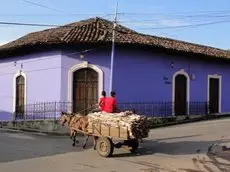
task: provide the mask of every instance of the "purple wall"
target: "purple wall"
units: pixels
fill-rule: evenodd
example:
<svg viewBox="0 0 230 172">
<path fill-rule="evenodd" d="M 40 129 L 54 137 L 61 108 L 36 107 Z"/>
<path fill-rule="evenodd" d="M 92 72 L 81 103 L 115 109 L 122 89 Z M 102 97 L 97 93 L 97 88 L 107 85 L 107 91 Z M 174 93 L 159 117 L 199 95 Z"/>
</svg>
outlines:
<svg viewBox="0 0 230 172">
<path fill-rule="evenodd" d="M 34 55 L 13 58 L 0 61 L 0 80 L 1 84 L 0 95 L 0 120 L 7 120 L 12 119 L 13 105 L 13 80 L 14 76 L 20 68 L 21 64 L 23 64 L 23 68 L 22 71 L 26 74 L 27 84 L 27 103 L 31 103 L 43 101 L 57 101 L 61 100 L 60 96 L 61 88 L 61 84 L 60 86 L 61 80 L 60 76 L 61 74 L 61 57 L 60 52 L 51 52 L 49 53 L 42 53 Z M 14 67 L 14 61 L 17 61 L 17 65 Z"/>
<path fill-rule="evenodd" d="M 81 59 L 79 54 L 69 55 L 67 55 L 71 53 L 70 51 L 68 52 L 63 52 L 62 55 L 62 73 L 61 78 L 62 76 L 61 89 L 62 89 L 61 98 L 63 101 L 67 101 L 68 99 L 68 72 L 70 68 L 74 66 L 83 62 L 84 61 L 88 61 L 89 64 L 97 65 L 99 68 L 103 70 L 104 77 L 104 81 L 103 86 L 105 91 L 106 89 L 107 93 L 109 89 L 109 80 L 110 74 L 109 76 L 110 70 L 110 52 L 105 52 L 101 51 L 97 52 L 91 52 L 84 54 L 84 58 L 82 59 Z M 72 50 L 72 52 L 76 52 L 78 50 Z"/>
<path fill-rule="evenodd" d="M 218 64 L 215 62 L 206 62 L 201 60 L 182 57 L 169 55 L 164 55 L 152 52 L 133 50 L 126 50 L 118 48 L 116 50 L 114 65 L 114 80 L 113 87 L 117 94 L 118 102 L 137 102 L 172 101 L 172 78 L 174 73 L 182 69 L 184 69 L 188 74 L 192 74 L 195 76 L 195 80 L 190 80 L 190 102 L 194 101 L 207 102 L 207 90 L 208 74 L 218 74 L 222 76 L 222 112 L 230 111 L 227 103 L 230 99 L 228 96 L 230 92 L 228 89 L 228 83 L 230 83 L 230 77 L 228 74 L 230 70 L 227 64 Z M 65 55 L 71 52 L 62 52 L 62 89 L 61 98 L 63 101 L 67 101 L 68 95 L 68 71 L 71 67 L 84 61 L 87 61 L 92 64 L 95 64 L 104 71 L 104 88 L 108 93 L 109 89 L 110 69 L 110 53 L 109 49 L 106 53 L 101 51 L 99 52 L 90 52 L 81 59 L 79 54 L 73 55 Z M 169 83 L 165 82 L 164 78 L 168 78 Z M 174 67 L 171 67 L 171 62 L 174 62 Z M 73 52 L 77 50 L 72 50 Z"/>
<path fill-rule="evenodd" d="M 207 101 L 207 90 L 208 74 L 218 74 L 222 76 L 222 107 L 221 105 L 222 112 L 230 112 L 230 108 L 228 104 L 230 100 L 230 89 L 228 89 L 230 85 L 230 68 L 229 64 L 223 63 L 222 64 L 215 62 L 206 62 L 201 60 L 193 59 L 188 60 L 184 57 L 155 54 L 151 52 L 141 52 L 133 50 L 132 51 L 120 50 L 116 52 L 114 72 L 114 88 L 120 101 L 124 102 L 141 101 L 149 102 L 154 101 L 172 101 L 172 84 L 166 84 L 164 78 L 164 77 L 168 78 L 168 81 L 172 82 L 173 74 L 179 70 L 184 69 L 188 73 L 195 75 L 195 79 L 190 81 L 190 101 Z M 171 61 L 175 62 L 174 63 L 174 68 L 170 67 Z"/>
<path fill-rule="evenodd" d="M 114 83 L 113 87 L 117 94 L 119 102 L 134 102 L 143 101 L 147 102 L 158 101 L 172 101 L 172 84 L 166 84 L 164 78 L 168 78 L 168 81 L 172 82 L 172 77 L 175 72 L 182 69 L 195 75 L 195 80 L 191 80 L 190 85 L 190 101 L 207 101 L 207 80 L 208 74 L 218 74 L 222 76 L 222 112 L 230 112 L 230 107 L 228 106 L 230 91 L 228 88 L 230 83 L 230 69 L 228 64 L 209 63 L 204 61 L 192 59 L 189 60 L 184 57 L 164 55 L 151 52 L 116 48 L 114 68 Z M 85 54 L 83 59 L 81 59 L 79 54 L 75 54 L 69 55 L 69 53 L 79 51 L 73 49 L 68 51 L 43 53 L 20 57 L 3 60 L 0 61 L 0 79 L 1 83 L 0 96 L 0 120 L 12 119 L 13 105 L 13 78 L 14 76 L 20 68 L 20 63 L 23 63 L 23 70 L 27 77 L 27 103 L 53 101 L 68 101 L 68 71 L 71 67 L 84 61 L 88 61 L 91 64 L 97 65 L 101 69 L 103 70 L 104 78 L 104 90 L 109 91 L 110 67 L 110 50 L 101 50 L 89 52 Z M 15 67 L 13 62 L 20 59 L 16 67 Z M 172 60 L 174 63 L 174 68 L 170 66 Z"/>
</svg>

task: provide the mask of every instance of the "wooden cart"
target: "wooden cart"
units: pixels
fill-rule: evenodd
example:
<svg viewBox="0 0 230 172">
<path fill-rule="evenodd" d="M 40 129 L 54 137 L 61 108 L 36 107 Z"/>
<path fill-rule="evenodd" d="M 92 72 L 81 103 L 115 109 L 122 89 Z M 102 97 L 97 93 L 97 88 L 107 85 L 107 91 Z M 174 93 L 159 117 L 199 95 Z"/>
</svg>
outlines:
<svg viewBox="0 0 230 172">
<path fill-rule="evenodd" d="M 89 136 L 94 136 L 98 137 L 97 141 L 96 142 L 96 149 L 100 156 L 107 157 L 113 156 L 112 155 L 114 151 L 114 148 L 118 148 L 118 149 L 123 147 L 124 148 L 129 149 L 130 152 L 133 153 L 138 149 L 139 143 L 137 138 L 131 138 L 129 135 L 128 127 L 126 128 L 122 127 L 118 127 L 110 126 L 103 124 L 99 123 L 101 124 L 93 124 L 88 128 L 88 132 L 85 132 L 81 130 L 77 130 L 77 131 Z M 117 143 L 113 143 L 115 142 L 113 140 L 119 141 Z"/>
</svg>

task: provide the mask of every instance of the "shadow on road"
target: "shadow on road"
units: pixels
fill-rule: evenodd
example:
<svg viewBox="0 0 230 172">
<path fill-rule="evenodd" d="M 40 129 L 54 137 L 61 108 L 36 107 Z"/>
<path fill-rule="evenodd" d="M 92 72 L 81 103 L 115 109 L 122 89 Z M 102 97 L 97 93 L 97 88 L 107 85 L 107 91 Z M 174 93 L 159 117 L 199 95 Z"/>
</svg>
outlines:
<svg viewBox="0 0 230 172">
<path fill-rule="evenodd" d="M 144 140 L 144 143 L 140 144 L 140 147 L 137 153 L 138 154 L 131 154 L 127 153 L 123 154 L 115 154 L 114 157 L 136 156 L 147 155 L 149 155 L 157 153 L 173 155 L 185 155 L 201 153 L 207 153 L 208 149 L 212 144 L 219 143 L 225 143 L 230 142 L 230 140 L 228 139 L 224 140 L 201 141 L 183 141 L 187 138 L 200 136 L 202 135 L 187 135 L 189 136 L 165 138 L 154 140 Z M 182 139 L 182 141 L 178 140 L 175 139 Z"/>
<path fill-rule="evenodd" d="M 194 155 L 194 158 L 192 159 L 193 163 L 197 169 L 179 169 L 186 172 L 202 172 L 204 171 L 200 169 L 205 169 L 205 171 L 212 172 L 216 172 L 215 170 L 213 171 L 211 167 L 215 167 L 217 169 L 221 171 L 226 172 L 230 171 L 230 151 L 222 153 L 216 155 L 212 155 L 208 153 L 208 148 L 213 144 L 219 143 L 219 144 L 223 143 L 227 143 L 230 142 L 230 140 L 227 139 L 207 141 L 186 141 L 186 138 L 200 136 L 198 135 L 189 135 L 191 136 L 177 137 L 167 138 L 155 140 L 146 140 L 141 144 L 139 149 L 137 153 L 133 154 L 129 153 L 120 153 L 114 154 L 113 158 L 122 158 L 119 160 L 127 162 L 126 161 L 133 162 L 126 159 L 123 159 L 123 157 L 128 157 L 139 156 L 152 155 L 158 153 L 170 155 Z M 155 164 L 147 164 L 142 162 L 136 161 L 132 163 L 140 163 L 148 168 L 148 170 L 165 170 L 167 169 L 163 169 Z M 199 153 L 207 154 L 207 158 L 199 158 Z M 221 158 L 226 160 L 228 162 L 222 162 L 217 158 Z M 175 139 L 182 139 L 182 141 L 178 140 Z"/>
<path fill-rule="evenodd" d="M 27 133 L 2 133 L 1 131 L 0 136 L 0 150 L 1 154 L 0 159 L 0 163 L 26 159 L 37 158 L 46 156 L 50 156 L 59 154 L 63 154 L 73 152 L 85 151 L 82 147 L 83 143 L 83 137 L 78 137 L 78 140 L 81 142 L 74 147 L 72 147 L 72 142 L 68 136 L 37 136 Z M 86 149 L 88 149 L 92 147 L 92 139 L 89 139 Z"/>
</svg>

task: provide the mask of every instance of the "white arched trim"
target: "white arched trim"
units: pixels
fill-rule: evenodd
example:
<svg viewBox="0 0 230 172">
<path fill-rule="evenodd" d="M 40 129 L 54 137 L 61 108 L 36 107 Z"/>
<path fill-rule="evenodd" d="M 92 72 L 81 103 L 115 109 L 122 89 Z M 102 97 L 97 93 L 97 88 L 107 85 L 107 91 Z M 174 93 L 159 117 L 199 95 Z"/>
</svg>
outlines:
<svg viewBox="0 0 230 172">
<path fill-rule="evenodd" d="M 214 75 L 208 75 L 207 88 L 207 102 L 211 101 L 210 100 L 209 94 L 210 88 L 210 79 L 213 78 L 218 79 L 219 81 L 219 94 L 218 96 L 219 100 L 218 104 L 219 108 L 218 109 L 219 113 L 221 113 L 222 99 L 222 76 L 217 74 L 212 74 Z"/>
<path fill-rule="evenodd" d="M 187 79 L 187 84 L 186 82 L 187 89 L 186 87 L 186 92 L 187 104 L 188 102 L 187 107 L 187 113 L 189 114 L 190 96 L 190 78 L 188 74 L 189 73 L 186 73 L 184 69 L 182 69 L 174 73 L 173 77 L 172 88 L 172 97 L 173 111 L 173 115 L 175 115 L 174 110 L 175 94 L 175 79 L 177 75 L 184 75 Z"/>
<path fill-rule="evenodd" d="M 16 108 L 16 80 L 18 76 L 23 76 L 24 78 L 24 105 L 28 104 L 27 103 L 27 77 L 25 73 L 20 70 L 14 75 L 13 80 L 13 112 L 15 112 Z"/>
<path fill-rule="evenodd" d="M 79 64 L 75 65 L 69 69 L 68 74 L 68 101 L 71 102 L 72 102 L 73 86 L 73 75 L 75 71 L 86 68 L 90 68 L 97 72 L 98 74 L 98 95 L 99 97 L 102 91 L 103 91 L 103 87 L 104 79 L 103 70 L 98 67 L 98 66 L 91 64 L 90 64 L 86 61 L 83 62 Z M 68 110 L 71 112 L 73 110 L 69 108 Z"/>
</svg>

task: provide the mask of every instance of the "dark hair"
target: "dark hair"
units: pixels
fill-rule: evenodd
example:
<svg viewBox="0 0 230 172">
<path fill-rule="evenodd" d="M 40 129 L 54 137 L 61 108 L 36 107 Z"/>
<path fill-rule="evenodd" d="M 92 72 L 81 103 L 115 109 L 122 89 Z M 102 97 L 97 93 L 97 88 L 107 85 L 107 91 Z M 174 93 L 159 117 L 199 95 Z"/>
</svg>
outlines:
<svg viewBox="0 0 230 172">
<path fill-rule="evenodd" d="M 132 109 L 132 113 L 136 114 L 136 109 Z"/>
<path fill-rule="evenodd" d="M 101 95 L 105 97 L 106 96 L 106 92 L 104 91 L 102 91 Z"/>
<path fill-rule="evenodd" d="M 112 93 L 110 93 L 112 97 L 113 97 L 117 94 L 113 91 L 110 92 Z"/>
</svg>

